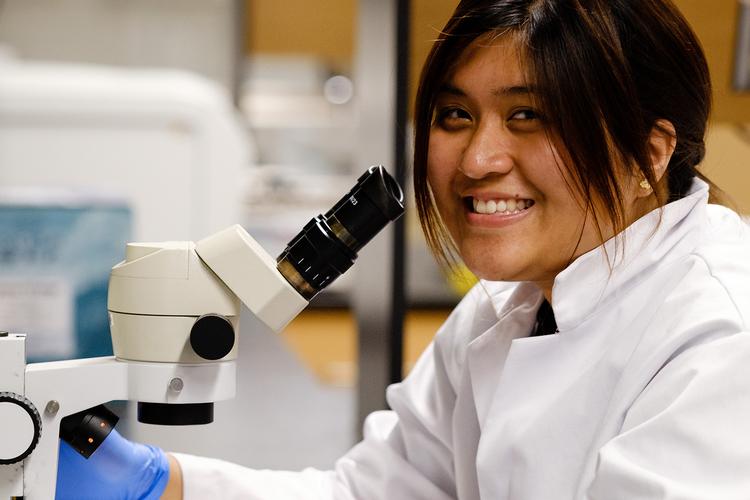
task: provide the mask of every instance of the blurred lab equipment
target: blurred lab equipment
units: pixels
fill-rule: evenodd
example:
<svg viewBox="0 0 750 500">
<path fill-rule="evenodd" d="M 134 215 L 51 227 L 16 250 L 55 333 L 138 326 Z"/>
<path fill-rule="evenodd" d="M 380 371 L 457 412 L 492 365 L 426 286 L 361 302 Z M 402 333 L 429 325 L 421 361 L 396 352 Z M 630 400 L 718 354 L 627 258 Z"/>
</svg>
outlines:
<svg viewBox="0 0 750 500">
<path fill-rule="evenodd" d="M 44 188 L 18 188 L 0 187 L 0 325 L 6 330 L 36 332 L 26 345 L 26 359 L 33 362 L 79 357 L 103 356 L 113 354 L 108 336 L 109 321 L 106 309 L 108 269 L 122 258 L 125 243 L 130 237 L 130 210 L 123 199 L 103 193 L 85 193 L 79 190 Z"/>
<path fill-rule="evenodd" d="M 29 500 L 54 498 L 57 468 L 58 434 L 84 456 L 90 456 L 109 434 L 118 418 L 99 404 L 114 400 L 138 400 L 138 417 L 141 422 L 166 425 L 194 425 L 213 421 L 213 402 L 230 398 L 235 395 L 237 338 L 240 301 L 271 329 L 278 332 L 305 307 L 310 299 L 352 265 L 360 249 L 384 227 L 403 213 L 403 191 L 383 167 L 370 167 L 353 188 L 325 214 L 312 218 L 275 261 L 237 224 L 197 242 L 129 243 L 124 261 L 112 268 L 108 304 L 115 357 L 27 364 L 24 357 L 26 335 L 0 332 L 0 419 L 4 424 L 0 431 L 0 498 L 21 496 Z"/>
<path fill-rule="evenodd" d="M 248 60 L 247 73 L 241 89 L 240 109 L 257 144 L 257 166 L 249 170 L 244 196 L 245 226 L 266 249 L 280 250 L 311 211 L 321 210 L 335 202 L 335 193 L 352 182 L 356 175 L 352 154 L 356 124 L 356 113 L 345 82 L 352 83 L 345 75 L 330 76 L 330 68 L 316 59 L 300 56 L 255 56 Z M 348 295 L 351 290 L 350 278 L 346 275 L 315 300 L 317 304 L 336 305 L 348 304 Z"/>
<path fill-rule="evenodd" d="M 245 0 L 129 0 L 125 2 L 114 0 L 35 0 L 31 2 L 23 0 L 4 0 L 0 5 L 0 43 L 10 46 L 24 59 L 59 63 L 96 64 L 132 68 L 169 68 L 185 70 L 211 79 L 233 92 L 245 46 Z"/>
<path fill-rule="evenodd" d="M 216 231 L 240 219 L 243 182 L 252 154 L 252 145 L 225 90 L 210 80 L 184 71 L 122 68 L 77 64 L 43 63 L 8 58 L 0 61 L 0 186 L 63 187 L 117 193 L 130 205 L 133 217 L 133 238 L 140 240 L 167 239 L 194 239 Z"/>
</svg>

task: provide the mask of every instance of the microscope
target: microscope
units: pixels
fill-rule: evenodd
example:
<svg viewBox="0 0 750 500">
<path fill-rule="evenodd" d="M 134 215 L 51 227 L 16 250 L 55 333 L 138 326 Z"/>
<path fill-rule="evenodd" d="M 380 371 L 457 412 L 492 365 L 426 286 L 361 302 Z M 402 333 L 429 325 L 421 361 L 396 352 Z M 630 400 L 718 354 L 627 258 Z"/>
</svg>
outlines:
<svg viewBox="0 0 750 500">
<path fill-rule="evenodd" d="M 25 364 L 25 335 L 0 331 L 0 499 L 51 500 L 55 497 L 59 438 L 66 441 L 87 459 L 108 436 L 118 419 L 103 403 L 118 400 L 136 401 L 139 422 L 163 425 L 194 425 L 212 423 L 214 402 L 235 397 L 236 385 L 237 334 L 242 303 L 275 333 L 280 331 L 305 308 L 312 298 L 354 264 L 358 251 L 384 227 L 404 212 L 404 198 L 401 188 L 382 166 L 371 167 L 358 179 L 357 184 L 326 213 L 311 219 L 275 260 L 237 224 L 197 242 L 128 243 L 124 260 L 113 267 L 109 278 L 108 307 L 114 356 L 53 362 Z"/>
</svg>

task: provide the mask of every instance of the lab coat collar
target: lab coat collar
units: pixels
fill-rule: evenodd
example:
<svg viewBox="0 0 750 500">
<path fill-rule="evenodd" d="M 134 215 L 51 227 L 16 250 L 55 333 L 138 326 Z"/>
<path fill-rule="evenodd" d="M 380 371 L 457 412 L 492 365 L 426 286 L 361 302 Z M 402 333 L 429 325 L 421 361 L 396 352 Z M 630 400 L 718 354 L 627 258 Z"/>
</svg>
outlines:
<svg viewBox="0 0 750 500">
<path fill-rule="evenodd" d="M 616 299 L 648 272 L 658 267 L 665 266 L 688 253 L 697 246 L 707 216 L 708 184 L 696 178 L 687 195 L 645 215 L 626 228 L 621 234 L 598 247 L 580 256 L 558 275 L 554 281 L 552 293 L 552 305 L 559 330 L 563 333 L 576 327 L 609 302 Z M 538 307 L 542 299 L 542 292 L 533 283 L 520 283 L 512 287 L 506 282 L 493 282 L 482 280 L 482 285 L 490 297 L 499 320 L 518 308 Z"/>
</svg>

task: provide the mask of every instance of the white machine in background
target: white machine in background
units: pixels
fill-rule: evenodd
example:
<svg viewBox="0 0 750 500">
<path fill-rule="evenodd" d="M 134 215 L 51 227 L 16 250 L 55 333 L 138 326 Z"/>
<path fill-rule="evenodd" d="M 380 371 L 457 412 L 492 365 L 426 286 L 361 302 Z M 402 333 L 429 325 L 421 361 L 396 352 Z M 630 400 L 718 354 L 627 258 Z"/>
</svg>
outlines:
<svg viewBox="0 0 750 500">
<path fill-rule="evenodd" d="M 173 239 L 197 239 L 242 219 L 241 203 L 243 183 L 253 153 L 249 136 L 240 121 L 228 93 L 219 85 L 205 78 L 184 71 L 124 68 L 77 64 L 31 62 L 7 57 L 0 59 L 0 186 L 44 186 L 75 188 L 114 193 L 127 199 L 133 212 L 133 237 L 138 240 Z"/>
<path fill-rule="evenodd" d="M 403 192 L 383 167 L 371 167 L 358 181 L 356 186 L 325 214 L 312 219 L 275 261 L 238 225 L 196 242 L 139 243 L 127 245 L 126 259 L 112 269 L 108 303 L 115 356 L 26 365 L 24 354 L 25 335 L 0 332 L 0 499 L 22 497 L 27 500 L 48 500 L 54 497 L 57 470 L 58 438 L 64 439 L 85 456 L 90 456 L 107 436 L 118 419 L 99 404 L 114 400 L 138 400 L 138 417 L 141 422 L 166 425 L 194 425 L 213 421 L 213 402 L 234 397 L 236 386 L 236 349 L 240 300 L 273 331 L 280 331 L 318 293 L 352 265 L 359 250 L 386 225 L 403 214 Z"/>
</svg>

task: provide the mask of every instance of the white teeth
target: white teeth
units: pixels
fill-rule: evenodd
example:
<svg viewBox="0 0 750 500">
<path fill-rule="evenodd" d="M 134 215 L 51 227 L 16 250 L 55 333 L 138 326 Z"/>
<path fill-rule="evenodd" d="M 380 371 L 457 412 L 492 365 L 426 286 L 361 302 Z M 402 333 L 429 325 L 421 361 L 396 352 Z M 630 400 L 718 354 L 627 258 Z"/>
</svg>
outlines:
<svg viewBox="0 0 750 500">
<path fill-rule="evenodd" d="M 474 212 L 489 215 L 497 213 L 505 215 L 517 214 L 526 209 L 531 207 L 534 203 L 533 200 L 513 199 L 503 200 L 505 199 L 491 200 L 478 200 L 472 197 L 472 201 Z"/>
</svg>

